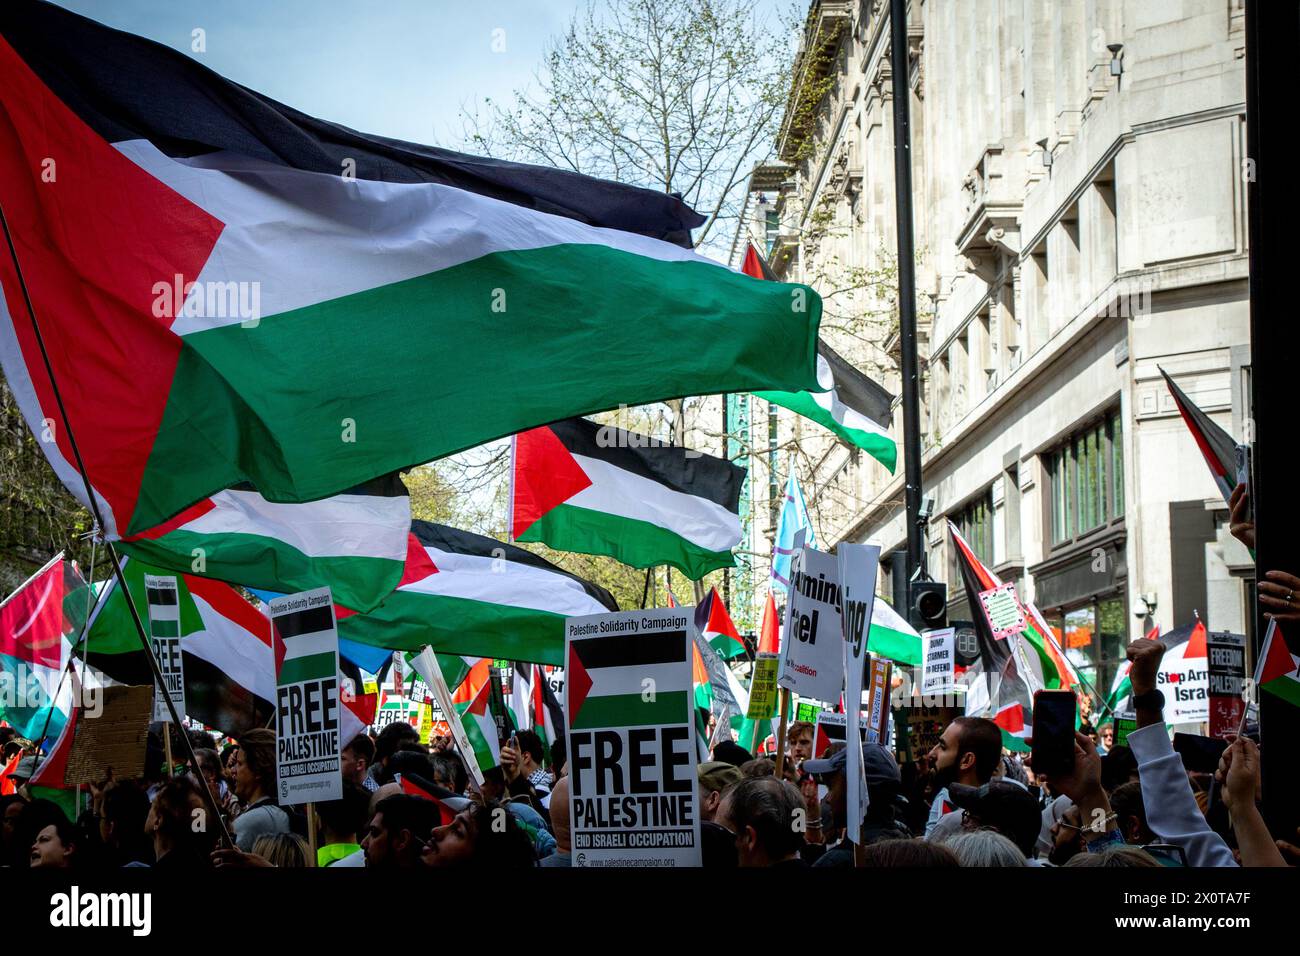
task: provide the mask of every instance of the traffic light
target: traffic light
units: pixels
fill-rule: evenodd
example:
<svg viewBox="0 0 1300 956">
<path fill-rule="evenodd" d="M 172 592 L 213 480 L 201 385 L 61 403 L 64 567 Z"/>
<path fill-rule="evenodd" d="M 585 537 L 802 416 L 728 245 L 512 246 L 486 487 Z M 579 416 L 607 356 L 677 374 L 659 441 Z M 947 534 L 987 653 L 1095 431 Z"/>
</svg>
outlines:
<svg viewBox="0 0 1300 956">
<path fill-rule="evenodd" d="M 944 582 L 924 581 L 911 581 L 909 585 L 909 598 L 907 608 L 907 615 L 910 624 L 919 631 L 946 627 L 947 617 L 947 586 Z"/>
</svg>

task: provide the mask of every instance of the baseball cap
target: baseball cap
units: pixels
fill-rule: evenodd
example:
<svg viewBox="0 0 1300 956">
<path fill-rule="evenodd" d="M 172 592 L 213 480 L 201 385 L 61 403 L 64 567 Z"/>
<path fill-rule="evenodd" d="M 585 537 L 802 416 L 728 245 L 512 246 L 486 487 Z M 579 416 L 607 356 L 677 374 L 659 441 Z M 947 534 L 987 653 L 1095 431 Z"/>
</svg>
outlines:
<svg viewBox="0 0 1300 956">
<path fill-rule="evenodd" d="M 980 825 L 997 831 L 1012 840 L 1027 857 L 1032 854 L 1043 823 L 1041 810 L 1036 799 L 1022 784 L 1010 779 L 998 778 L 978 787 L 954 783 L 949 785 L 948 790 L 951 802 L 976 817 Z"/>
<path fill-rule="evenodd" d="M 733 764 L 723 761 L 710 761 L 697 766 L 697 781 L 709 791 L 720 791 L 742 779 L 741 771 Z"/>
<path fill-rule="evenodd" d="M 862 750 L 865 775 L 868 786 L 892 783 L 898 785 L 901 781 L 901 774 L 895 758 L 886 748 L 874 743 L 863 743 Z M 804 761 L 801 767 L 804 771 L 815 776 L 845 771 L 847 764 L 847 746 L 826 758 Z"/>
</svg>

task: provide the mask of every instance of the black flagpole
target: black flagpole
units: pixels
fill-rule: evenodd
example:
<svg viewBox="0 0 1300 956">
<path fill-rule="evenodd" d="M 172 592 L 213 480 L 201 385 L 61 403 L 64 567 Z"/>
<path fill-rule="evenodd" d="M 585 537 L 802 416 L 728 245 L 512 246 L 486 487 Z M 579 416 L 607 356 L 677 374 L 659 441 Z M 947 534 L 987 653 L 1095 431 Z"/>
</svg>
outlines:
<svg viewBox="0 0 1300 956">
<path fill-rule="evenodd" d="M 47 351 L 3 207 L 0 205 L 0 222 L 16 273 L 23 298 L 63 424 L 86 492 L 86 497 L 98 528 L 102 531 L 105 525 L 94 490 L 89 480 Z M 105 542 L 118 586 L 122 589 L 132 620 L 154 677 L 156 689 L 165 686 L 161 670 L 124 577 L 119 559 L 112 541 L 106 538 Z M 210 788 L 204 785 L 201 789 L 227 844 L 234 847 L 234 842 L 225 824 Z M 187 734 L 180 733 L 187 751 L 191 768 L 196 780 L 203 780 L 195 752 Z M 163 693 L 173 725 L 182 728 L 181 717 L 170 694 Z M 164 732 L 170 733 L 170 726 Z"/>
</svg>

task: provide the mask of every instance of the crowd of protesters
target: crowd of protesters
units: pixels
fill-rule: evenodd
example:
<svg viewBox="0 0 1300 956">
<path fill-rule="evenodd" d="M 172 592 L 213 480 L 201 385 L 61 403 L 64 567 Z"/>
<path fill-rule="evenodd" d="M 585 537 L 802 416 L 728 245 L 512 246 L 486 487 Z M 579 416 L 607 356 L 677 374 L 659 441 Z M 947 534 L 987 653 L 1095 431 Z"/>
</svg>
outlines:
<svg viewBox="0 0 1300 956">
<path fill-rule="evenodd" d="M 720 741 L 697 770 L 704 867 L 903 866 L 1285 866 L 1300 862 L 1300 849 L 1271 837 L 1259 812 L 1260 750 L 1249 736 L 1230 739 L 1214 775 L 1190 773 L 1174 751 L 1160 710 L 1138 707 L 1136 729 L 1118 746 L 1111 732 L 1078 733 L 1071 769 L 1055 775 L 1035 775 L 1031 760 L 1004 750 L 1000 728 L 987 718 L 957 717 L 931 750 L 901 770 L 892 751 L 873 743 L 861 745 L 868 800 L 859 843 L 847 839 L 847 750 L 842 743 L 815 754 L 813 724 L 790 724 L 783 758 L 754 757 L 733 741 Z M 563 740 L 548 749 L 534 732 L 519 731 L 501 749 L 501 762 L 476 786 L 449 738 L 422 745 L 410 724 L 398 722 L 349 742 L 342 754 L 343 797 L 303 807 L 280 807 L 275 800 L 275 737 L 269 729 L 252 730 L 218 750 L 213 735 L 188 731 L 199 771 L 163 766 L 163 746 L 152 738 L 143 779 L 106 781 L 86 789 L 83 811 L 72 821 L 59 804 L 26 792 L 36 759 L 24 756 L 15 775 L 18 791 L 1 797 L 0 865 L 11 867 L 363 867 L 370 868 L 570 866 L 569 784 Z M 1129 647 L 1134 699 L 1153 689 L 1164 645 L 1144 639 Z M 23 743 L 4 741 L 6 760 Z"/>
</svg>

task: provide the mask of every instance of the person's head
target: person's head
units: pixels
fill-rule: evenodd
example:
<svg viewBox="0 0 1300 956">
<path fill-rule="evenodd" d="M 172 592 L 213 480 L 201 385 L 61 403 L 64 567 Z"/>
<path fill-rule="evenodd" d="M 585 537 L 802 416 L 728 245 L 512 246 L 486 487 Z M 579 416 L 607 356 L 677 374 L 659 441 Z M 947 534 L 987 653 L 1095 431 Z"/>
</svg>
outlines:
<svg viewBox="0 0 1300 956">
<path fill-rule="evenodd" d="M 386 774 L 390 780 L 396 780 L 399 775 L 414 775 L 431 782 L 434 778 L 435 771 L 432 759 L 424 750 L 408 749 L 406 744 L 390 756 L 386 765 Z"/>
<path fill-rule="evenodd" d="M 550 745 L 550 768 L 554 776 L 557 778 L 561 775 L 567 758 L 567 743 L 564 736 L 558 735 L 556 740 Z"/>
<path fill-rule="evenodd" d="M 963 831 L 951 837 L 941 844 L 953 852 L 962 867 L 1014 867 L 1027 865 L 1024 853 L 1010 839 L 992 830 Z"/>
<path fill-rule="evenodd" d="M 742 779 L 724 794 L 716 821 L 734 834 L 739 866 L 744 867 L 763 867 L 795 857 L 804 843 L 803 833 L 797 824 L 804 807 L 800 792 L 791 783 L 769 776 Z"/>
<path fill-rule="evenodd" d="M 945 787 L 954 782 L 979 787 L 991 779 L 1000 759 L 1002 751 L 1001 731 L 993 721 L 986 718 L 963 716 L 954 719 L 945 729 L 929 755 L 935 787 Z"/>
<path fill-rule="evenodd" d="M 0 795 L 0 867 L 7 865 L 12 858 L 19 821 L 26 806 L 26 801 L 24 797 L 18 794 Z"/>
<path fill-rule="evenodd" d="M 375 750 L 375 744 L 367 734 L 363 733 L 358 735 L 343 748 L 341 761 L 342 775 L 345 782 L 350 782 L 358 785 L 362 784 L 373 761 Z"/>
<path fill-rule="evenodd" d="M 237 744 L 232 743 L 228 743 L 221 749 L 221 762 L 225 775 L 228 780 L 232 780 L 234 773 L 234 763 L 238 748 Z"/>
<path fill-rule="evenodd" d="M 145 822 L 148 817 L 151 804 L 145 791 L 133 780 L 112 780 L 103 792 L 99 822 L 100 837 L 105 846 L 121 851 L 128 851 L 138 848 L 144 836 Z"/>
<path fill-rule="evenodd" d="M 69 868 L 75 865 L 78 858 L 77 853 L 79 842 L 72 824 L 66 821 L 48 824 L 38 832 L 31 848 L 31 868 Z"/>
<path fill-rule="evenodd" d="M 804 721 L 795 721 L 789 727 L 787 733 L 787 758 L 797 766 L 799 762 L 813 757 L 813 747 L 815 732 L 815 728 L 812 723 Z"/>
<path fill-rule="evenodd" d="M 745 778 L 757 778 L 775 776 L 775 762 L 768 758 L 757 758 L 748 761 L 739 768 L 741 776 Z"/>
<path fill-rule="evenodd" d="M 1131 749 L 1124 745 L 1116 745 L 1109 748 L 1106 754 L 1101 757 L 1102 767 L 1102 786 L 1109 793 L 1124 784 L 1137 781 L 1139 777 L 1137 760 Z"/>
<path fill-rule="evenodd" d="M 432 867 L 467 867 L 492 871 L 536 866 L 536 857 L 531 838 L 517 823 L 513 814 L 503 805 L 472 805 L 462 811 L 448 824 L 434 828 L 421 854 L 422 863 Z"/>
<path fill-rule="evenodd" d="M 1160 863 L 1153 857 L 1138 847 L 1115 844 L 1098 853 L 1081 852 L 1070 858 L 1064 865 L 1070 867 L 1159 867 Z"/>
<path fill-rule="evenodd" d="M 552 832 L 556 842 L 558 852 L 569 852 L 571 848 L 570 799 L 570 777 L 564 776 L 557 780 L 551 794 L 549 805 L 549 812 Z"/>
<path fill-rule="evenodd" d="M 1051 828 L 1052 847 L 1048 855 L 1049 862 L 1057 866 L 1065 865 L 1074 855 L 1085 852 L 1080 809 L 1077 805 L 1071 804 L 1056 819 Z"/>
<path fill-rule="evenodd" d="M 246 804 L 273 795 L 276 770 L 275 741 L 275 731 L 267 728 L 254 728 L 244 733 L 240 739 L 235 762 L 234 789 L 239 799 Z"/>
<path fill-rule="evenodd" d="M 719 761 L 729 763 L 738 768 L 753 758 L 752 754 L 733 741 L 723 740 L 715 745 L 712 752 L 713 761 Z"/>
<path fill-rule="evenodd" d="M 223 774 L 219 755 L 215 749 L 208 748 L 196 749 L 195 754 L 201 774 L 214 797 L 220 797 L 220 785 Z"/>
<path fill-rule="evenodd" d="M 205 859 L 215 843 L 215 822 L 207 820 L 208 813 L 204 799 L 198 785 L 188 775 L 170 778 L 157 792 L 145 822 L 145 831 L 153 841 L 155 856 L 160 858 L 169 853 L 178 851 L 191 856 Z"/>
<path fill-rule="evenodd" d="M 521 766 L 524 774 L 530 774 L 542 768 L 544 757 L 544 750 L 542 742 L 538 734 L 534 731 L 525 729 L 517 732 L 516 737 L 520 750 Z"/>
<path fill-rule="evenodd" d="M 1038 835 L 1042 827 L 1042 814 L 1037 801 L 1026 788 L 1011 780 L 996 779 L 979 787 L 971 787 L 956 783 L 949 786 L 949 795 L 953 803 L 963 811 L 963 828 L 969 830 L 991 829 L 1009 838 L 1028 859 L 1035 853 Z"/>
<path fill-rule="evenodd" d="M 375 774 L 376 780 L 381 783 L 391 782 L 392 777 L 387 771 L 387 764 L 392 755 L 397 752 L 401 745 L 406 742 L 418 742 L 419 736 L 418 731 L 405 721 L 395 721 L 385 726 L 380 732 L 375 742 L 373 761 L 378 765 Z"/>
<path fill-rule="evenodd" d="M 863 768 L 868 788 L 866 820 L 870 822 L 887 822 L 893 819 L 895 811 L 895 800 L 901 785 L 901 773 L 893 754 L 879 744 L 865 742 L 862 746 Z M 844 745 L 837 745 L 823 758 L 803 762 L 803 769 L 828 788 L 826 801 L 831 810 L 834 826 L 843 827 L 847 819 L 847 772 L 848 751 Z"/>
<path fill-rule="evenodd" d="M 453 793 L 459 794 L 463 792 L 457 785 L 459 781 L 459 769 L 453 756 L 444 752 L 430 754 L 432 773 L 431 781 L 437 785 Z"/>
<path fill-rule="evenodd" d="M 723 795 L 726 789 L 743 779 L 740 769 L 729 763 L 721 761 L 711 761 L 698 766 L 697 771 L 700 799 L 700 817 L 702 821 L 714 821 Z"/>
<path fill-rule="evenodd" d="M 1108 721 L 1099 725 L 1098 732 L 1099 741 L 1104 748 L 1108 750 L 1114 745 L 1115 737 L 1115 727 L 1113 722 Z"/>
<path fill-rule="evenodd" d="M 908 839 L 883 839 L 868 845 L 863 850 L 862 865 L 866 867 L 889 868 L 903 867 L 920 868 L 956 868 L 961 865 L 954 853 L 946 846 L 920 838 Z"/>
<path fill-rule="evenodd" d="M 1116 815 L 1116 822 L 1126 843 L 1140 845 L 1155 842 L 1157 838 L 1148 825 L 1140 782 L 1130 782 L 1117 787 L 1109 796 L 1111 808 Z"/>
<path fill-rule="evenodd" d="M 342 796 L 338 799 L 313 804 L 322 832 L 321 845 L 336 843 L 354 843 L 369 819 L 370 792 L 358 784 L 345 781 L 342 790 Z"/>
<path fill-rule="evenodd" d="M 303 837 L 292 833 L 277 833 L 258 836 L 252 845 L 252 853 L 265 859 L 274 866 L 284 868 L 307 868 L 315 865 L 315 861 L 310 860 L 310 846 Z"/>
<path fill-rule="evenodd" d="M 432 801 L 411 795 L 397 793 L 381 800 L 376 807 L 361 844 L 367 868 L 415 867 L 420 863 L 420 853 L 425 839 L 438 821 L 438 807 Z"/>
</svg>

